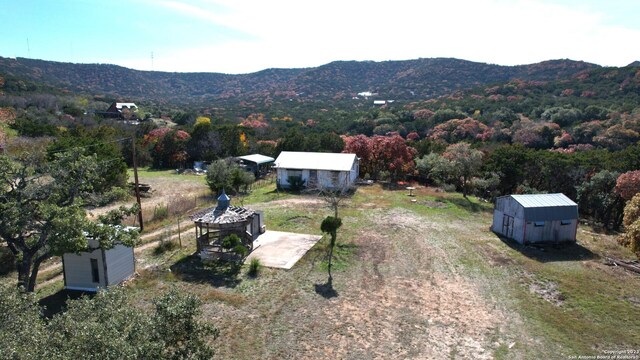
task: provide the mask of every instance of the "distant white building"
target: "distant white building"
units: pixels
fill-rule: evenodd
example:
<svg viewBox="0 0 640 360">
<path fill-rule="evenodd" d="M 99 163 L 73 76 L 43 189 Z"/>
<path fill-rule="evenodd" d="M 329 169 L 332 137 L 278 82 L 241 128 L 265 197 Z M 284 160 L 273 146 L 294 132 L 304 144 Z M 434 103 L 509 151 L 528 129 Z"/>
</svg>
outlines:
<svg viewBox="0 0 640 360">
<path fill-rule="evenodd" d="M 113 102 L 109 107 L 109 108 L 104 111 L 96 111 L 96 114 L 104 117 L 113 118 L 122 118 L 125 114 L 125 112 L 134 113 L 138 111 L 138 107 L 135 103 L 127 102 Z"/>
<path fill-rule="evenodd" d="M 277 185 L 282 188 L 290 188 L 291 185 L 289 181 L 294 178 L 299 178 L 307 188 L 313 188 L 318 187 L 332 189 L 352 186 L 359 175 L 359 160 L 355 154 L 337 153 L 299 152 L 292 152 L 282 151 L 275 161 L 274 167 L 277 171 Z"/>
<path fill-rule="evenodd" d="M 571 242 L 575 242 L 578 222 L 578 205 L 562 193 L 555 194 L 540 194 L 510 195 L 499 197 L 496 200 L 491 230 L 498 234 L 514 240 L 522 244 Z"/>
</svg>

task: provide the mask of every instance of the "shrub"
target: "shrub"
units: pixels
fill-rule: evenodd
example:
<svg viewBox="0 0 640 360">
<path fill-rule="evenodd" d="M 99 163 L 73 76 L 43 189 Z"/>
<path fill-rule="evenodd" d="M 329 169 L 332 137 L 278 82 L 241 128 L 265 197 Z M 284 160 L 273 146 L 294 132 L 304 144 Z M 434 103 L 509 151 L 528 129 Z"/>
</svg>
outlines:
<svg viewBox="0 0 640 360">
<path fill-rule="evenodd" d="M 290 176 L 286 179 L 289 184 L 289 189 L 293 191 L 299 191 L 303 189 L 305 185 L 305 180 L 303 180 L 301 176 Z"/>
<path fill-rule="evenodd" d="M 248 248 L 241 244 L 237 244 L 237 245 L 233 247 L 233 252 L 244 258 L 248 253 Z"/>
<path fill-rule="evenodd" d="M 161 220 L 165 219 L 169 217 L 169 209 L 167 205 L 165 204 L 158 204 L 154 209 L 154 213 L 153 220 Z"/>
<path fill-rule="evenodd" d="M 157 256 L 162 254 L 168 251 L 174 250 L 177 246 L 176 242 L 170 241 L 163 241 L 154 249 L 153 254 Z"/>
<path fill-rule="evenodd" d="M 222 247 L 227 250 L 234 249 L 237 245 L 241 245 L 241 240 L 238 235 L 234 234 L 230 234 L 223 239 L 222 243 Z"/>
<path fill-rule="evenodd" d="M 259 259 L 254 257 L 255 258 L 252 258 L 249 264 L 249 268 L 247 274 L 248 276 L 253 277 L 257 277 L 261 269 L 262 265 Z"/>
</svg>

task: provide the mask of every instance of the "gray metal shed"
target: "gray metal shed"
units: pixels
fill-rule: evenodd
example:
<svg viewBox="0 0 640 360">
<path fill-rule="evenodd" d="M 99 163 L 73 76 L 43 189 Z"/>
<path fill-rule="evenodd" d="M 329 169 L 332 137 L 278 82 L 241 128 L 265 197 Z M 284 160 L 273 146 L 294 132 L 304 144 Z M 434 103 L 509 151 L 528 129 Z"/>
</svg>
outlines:
<svg viewBox="0 0 640 360">
<path fill-rule="evenodd" d="M 542 194 L 508 195 L 497 198 L 493 216 L 492 231 L 523 244 L 546 243 L 575 242 L 578 222 L 578 205 L 562 193 Z"/>
<path fill-rule="evenodd" d="M 88 238 L 88 250 L 76 253 L 67 253 L 63 254 L 62 258 L 64 281 L 64 288 L 70 290 L 93 291 L 97 291 L 101 288 L 119 284 L 134 275 L 135 271 L 135 265 L 134 248 L 117 243 L 113 248 L 107 249 L 101 248 L 97 240 Z M 134 227 L 125 227 L 123 231 L 130 231 Z"/>
</svg>

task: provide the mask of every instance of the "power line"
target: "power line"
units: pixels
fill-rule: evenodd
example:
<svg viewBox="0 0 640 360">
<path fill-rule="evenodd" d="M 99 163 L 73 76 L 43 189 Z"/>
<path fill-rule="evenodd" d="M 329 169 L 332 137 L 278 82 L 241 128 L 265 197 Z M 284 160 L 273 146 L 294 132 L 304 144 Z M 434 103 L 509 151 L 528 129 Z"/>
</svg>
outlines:
<svg viewBox="0 0 640 360">
<path fill-rule="evenodd" d="M 126 138 L 122 138 L 114 140 L 91 144 L 83 146 L 78 146 L 70 148 L 63 149 L 52 151 L 47 151 L 48 154 L 54 154 L 62 152 L 69 152 L 78 149 L 85 149 L 94 146 L 98 146 L 112 143 L 119 142 L 127 140 L 131 140 L 133 138 L 127 137 Z"/>
</svg>

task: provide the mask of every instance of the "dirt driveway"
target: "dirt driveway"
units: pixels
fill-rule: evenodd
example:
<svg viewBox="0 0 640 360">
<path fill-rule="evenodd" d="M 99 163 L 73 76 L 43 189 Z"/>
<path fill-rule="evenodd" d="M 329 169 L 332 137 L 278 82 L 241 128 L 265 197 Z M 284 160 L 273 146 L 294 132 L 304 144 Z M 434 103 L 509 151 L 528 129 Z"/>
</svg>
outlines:
<svg viewBox="0 0 640 360">
<path fill-rule="evenodd" d="M 319 316 L 330 318 L 338 331 L 330 335 L 319 353 L 332 358 L 427 358 L 440 359 L 452 356 L 456 358 L 490 359 L 496 347 L 494 335 L 498 333 L 506 318 L 503 313 L 484 298 L 476 285 L 458 274 L 455 264 L 443 249 L 449 229 L 426 222 L 411 212 L 401 209 L 393 209 L 387 212 L 373 213 L 372 220 L 380 227 L 363 230 L 357 240 L 362 266 L 357 277 L 359 281 L 344 291 Z"/>
<path fill-rule="evenodd" d="M 308 263 L 316 254 L 308 255 L 289 272 L 270 277 L 268 287 L 253 290 L 246 306 L 234 309 L 216 304 L 206 304 L 207 311 L 220 327 L 224 341 L 217 343 L 219 358 L 311 359 L 441 359 L 445 358 L 492 359 L 499 348 L 512 346 L 521 336 L 508 333 L 511 326 L 519 320 L 506 312 L 501 303 L 487 295 L 483 284 L 459 272 L 456 256 L 467 251 L 456 246 L 457 239 L 478 237 L 483 231 L 460 220 L 442 219 L 432 222 L 409 210 L 394 208 L 368 211 L 353 242 L 358 245 L 353 263 L 346 270 L 334 272 L 334 286 L 337 296 L 325 298 L 316 292 L 318 285 L 326 282 L 326 273 L 312 270 L 315 265 Z M 251 348 L 238 352 L 240 344 L 251 344 Z"/>
</svg>

